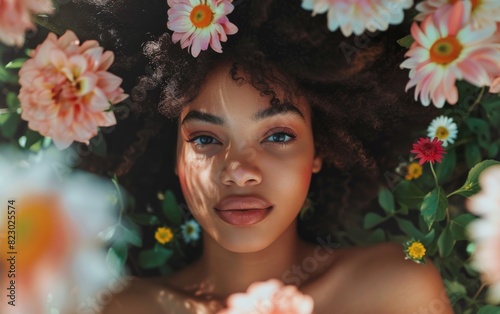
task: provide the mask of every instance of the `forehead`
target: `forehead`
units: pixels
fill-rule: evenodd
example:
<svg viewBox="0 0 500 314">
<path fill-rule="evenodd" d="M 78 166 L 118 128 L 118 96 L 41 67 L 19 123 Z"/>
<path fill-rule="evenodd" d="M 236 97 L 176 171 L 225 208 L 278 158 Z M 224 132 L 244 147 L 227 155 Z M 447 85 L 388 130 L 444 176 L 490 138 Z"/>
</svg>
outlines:
<svg viewBox="0 0 500 314">
<path fill-rule="evenodd" d="M 192 110 L 216 114 L 220 116 L 244 115 L 254 118 L 257 112 L 261 112 L 266 109 L 271 107 L 269 97 L 261 95 L 261 92 L 249 83 L 250 79 L 249 76 L 242 73 L 237 74 L 238 78 L 243 76 L 244 80 L 235 81 L 230 75 L 230 65 L 223 65 L 215 68 L 207 77 L 197 97 L 183 109 L 180 118 L 180 122 Z M 287 112 L 286 107 L 295 107 L 305 118 L 309 118 L 310 112 L 309 105 L 305 99 L 300 97 L 294 97 L 291 102 L 282 102 L 287 104 L 282 111 Z M 285 96 L 283 89 L 278 86 L 270 84 L 272 89 L 281 101 Z"/>
</svg>

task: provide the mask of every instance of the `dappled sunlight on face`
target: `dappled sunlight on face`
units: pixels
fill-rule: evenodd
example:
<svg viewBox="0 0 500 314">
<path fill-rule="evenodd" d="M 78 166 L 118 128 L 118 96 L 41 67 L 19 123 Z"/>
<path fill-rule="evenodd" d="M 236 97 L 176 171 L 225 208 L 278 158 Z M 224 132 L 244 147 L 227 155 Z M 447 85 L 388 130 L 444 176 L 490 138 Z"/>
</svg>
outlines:
<svg viewBox="0 0 500 314">
<path fill-rule="evenodd" d="M 268 98 L 264 97 L 249 84 L 237 84 L 229 77 L 229 67 L 219 67 L 209 75 L 197 98 L 182 111 L 179 121 L 177 152 L 177 171 L 185 199 L 193 215 L 208 235 L 221 246 L 232 252 L 249 252 L 261 250 L 268 246 L 292 225 L 307 195 L 312 173 L 319 171 L 321 167 L 321 158 L 315 156 L 311 124 L 310 109 L 304 99 L 298 99 L 291 103 L 278 107 L 270 107 Z M 268 215 L 260 222 L 249 225 L 237 226 L 222 220 L 215 209 L 216 204 L 226 197 L 235 196 L 254 196 L 265 200 L 273 206 Z"/>
</svg>

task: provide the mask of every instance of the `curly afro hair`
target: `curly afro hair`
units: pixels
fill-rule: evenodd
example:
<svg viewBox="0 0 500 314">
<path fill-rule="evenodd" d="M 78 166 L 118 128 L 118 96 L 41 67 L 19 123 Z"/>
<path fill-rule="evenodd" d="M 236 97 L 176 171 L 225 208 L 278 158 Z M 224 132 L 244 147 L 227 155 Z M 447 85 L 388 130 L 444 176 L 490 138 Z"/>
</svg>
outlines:
<svg viewBox="0 0 500 314">
<path fill-rule="evenodd" d="M 411 130 L 428 123 L 436 111 L 418 105 L 403 89 L 408 79 L 407 72 L 398 68 L 404 57 L 405 50 L 395 42 L 409 33 L 409 23 L 390 27 L 388 31 L 365 34 L 346 38 L 339 32 L 329 32 L 325 15 L 311 16 L 311 12 L 301 9 L 301 0 L 240 0 L 233 2 L 235 9 L 228 17 L 239 29 L 237 34 L 229 36 L 227 42 L 222 43 L 223 54 L 210 50 L 202 51 L 196 59 L 171 40 L 172 33 L 165 28 L 168 8 L 165 1 L 155 0 L 147 4 L 134 4 L 133 11 L 121 12 L 126 9 L 122 0 L 105 5 L 98 9 L 111 20 L 120 21 L 118 26 L 100 25 L 100 29 L 108 29 L 102 37 L 123 38 L 119 42 L 125 52 L 117 55 L 116 73 L 136 78 L 135 82 L 125 79 L 131 93 L 130 107 L 136 122 L 130 122 L 131 116 L 110 137 L 117 143 L 124 137 L 133 139 L 132 143 L 113 144 L 111 155 L 101 168 L 117 173 L 137 198 L 137 205 L 142 208 L 156 198 L 156 191 L 167 188 L 180 192 L 177 180 L 173 173 L 176 121 L 183 107 L 195 98 L 210 71 L 222 63 L 232 63 L 230 74 L 235 81 L 246 81 L 268 98 L 270 106 L 278 106 L 299 95 L 308 99 L 313 115 L 313 132 L 317 152 L 323 156 L 327 164 L 320 173 L 313 176 L 310 192 L 316 209 L 306 224 L 322 223 L 322 229 L 315 225 L 314 230 L 331 229 L 348 214 L 362 208 L 367 208 L 376 195 L 381 183 L 381 173 L 397 166 L 399 154 L 407 155 L 412 139 Z M 141 54 L 128 46 L 125 37 L 130 37 L 133 42 L 144 40 Z M 144 34 L 140 39 L 122 30 L 135 28 Z M 97 162 L 90 160 L 92 170 L 98 173 Z M 143 32 L 151 23 L 156 31 Z M 164 27 L 160 35 L 159 24 Z M 101 24 L 107 19 L 99 18 Z M 237 73 L 248 74 L 243 77 Z"/>
</svg>

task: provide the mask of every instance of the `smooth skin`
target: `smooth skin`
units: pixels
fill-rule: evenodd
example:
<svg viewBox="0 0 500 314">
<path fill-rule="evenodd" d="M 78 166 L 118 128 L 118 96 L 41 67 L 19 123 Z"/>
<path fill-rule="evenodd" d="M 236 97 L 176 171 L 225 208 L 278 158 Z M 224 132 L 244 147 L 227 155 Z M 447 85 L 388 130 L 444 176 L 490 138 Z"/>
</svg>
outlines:
<svg viewBox="0 0 500 314">
<path fill-rule="evenodd" d="M 170 277 L 135 280 L 106 307 L 104 313 L 214 313 L 223 308 L 226 297 L 237 292 L 244 292 L 251 283 L 276 278 L 299 287 L 301 291 L 314 299 L 314 314 L 324 313 L 443 314 L 453 313 L 440 276 L 430 261 L 425 265 L 406 260 L 401 245 L 388 243 L 356 248 L 339 248 L 328 239 L 321 239 L 321 245 L 306 243 L 299 238 L 296 230 L 297 216 L 306 198 L 312 174 L 320 172 L 323 160 L 315 153 L 311 122 L 311 111 L 306 99 L 295 98 L 286 110 L 269 110 L 268 98 L 263 97 L 250 84 L 238 84 L 229 77 L 229 67 L 224 65 L 216 68 L 208 77 L 197 98 L 182 111 L 179 121 L 176 169 L 185 199 L 194 217 L 202 227 L 204 252 L 200 259 Z M 221 199 L 230 195 L 259 195 L 274 205 L 270 213 L 263 221 L 250 226 L 240 227 L 227 224 L 216 215 L 214 207 Z"/>
</svg>

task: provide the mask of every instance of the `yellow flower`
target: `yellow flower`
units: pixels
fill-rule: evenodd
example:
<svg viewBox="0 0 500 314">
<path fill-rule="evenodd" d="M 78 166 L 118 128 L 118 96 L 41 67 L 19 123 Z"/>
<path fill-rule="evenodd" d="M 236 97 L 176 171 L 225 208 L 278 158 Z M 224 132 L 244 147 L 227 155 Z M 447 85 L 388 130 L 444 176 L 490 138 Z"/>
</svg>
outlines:
<svg viewBox="0 0 500 314">
<path fill-rule="evenodd" d="M 160 227 L 159 227 L 156 232 L 155 234 L 155 238 L 160 244 L 164 244 L 170 242 L 173 238 L 173 234 L 170 228 Z"/>
<path fill-rule="evenodd" d="M 422 166 L 415 162 L 413 162 L 409 164 L 407 168 L 407 173 L 405 177 L 406 180 L 411 180 L 419 178 L 422 174 Z"/>
<path fill-rule="evenodd" d="M 410 259 L 418 263 L 422 262 L 423 261 L 425 263 L 424 257 L 425 259 L 426 249 L 425 247 L 420 241 L 412 240 L 408 242 L 407 242 L 405 247 L 406 259 Z"/>
</svg>

